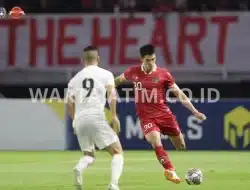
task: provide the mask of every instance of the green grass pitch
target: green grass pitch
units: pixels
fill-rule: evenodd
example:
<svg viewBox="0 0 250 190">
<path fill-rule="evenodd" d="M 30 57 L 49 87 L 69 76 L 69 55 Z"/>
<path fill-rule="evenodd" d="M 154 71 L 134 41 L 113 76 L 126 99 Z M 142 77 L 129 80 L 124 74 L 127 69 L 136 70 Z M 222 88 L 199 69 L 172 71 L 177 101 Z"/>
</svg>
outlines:
<svg viewBox="0 0 250 190">
<path fill-rule="evenodd" d="M 177 185 L 166 181 L 163 175 L 163 171 L 160 165 L 156 160 L 153 152 L 148 151 L 126 151 L 124 155 L 125 159 L 124 172 L 120 182 L 120 186 L 121 190 L 142 190 L 146 189 L 151 190 L 187 190 L 191 189 L 208 190 L 218 190 L 222 189 L 229 190 L 250 190 L 250 152 L 189 152 L 191 151 L 183 152 L 171 151 L 169 154 L 177 169 L 178 174 L 183 178 L 188 168 L 194 167 L 199 168 L 203 171 L 204 177 L 204 182 L 199 186 L 190 186 L 183 182 Z M 81 156 L 81 152 L 0 152 L 0 190 L 74 190 L 73 184 L 72 169 Z M 105 152 L 98 152 L 96 161 L 94 165 L 87 169 L 84 175 L 85 184 L 84 189 L 89 190 L 106 190 L 109 182 L 110 170 L 110 156 Z"/>
</svg>

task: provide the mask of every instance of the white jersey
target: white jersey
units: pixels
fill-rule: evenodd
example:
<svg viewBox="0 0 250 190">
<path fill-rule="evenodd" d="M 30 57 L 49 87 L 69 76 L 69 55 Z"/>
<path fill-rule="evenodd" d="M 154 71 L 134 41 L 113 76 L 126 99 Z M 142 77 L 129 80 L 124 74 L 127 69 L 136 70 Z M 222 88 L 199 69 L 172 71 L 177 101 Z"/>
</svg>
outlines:
<svg viewBox="0 0 250 190">
<path fill-rule="evenodd" d="M 97 66 L 92 65 L 86 67 L 76 74 L 70 81 L 68 85 L 68 92 L 67 96 L 74 97 L 75 109 L 75 119 L 83 115 L 87 115 L 92 114 L 92 115 L 99 114 L 104 114 L 104 109 L 106 102 L 106 87 L 109 85 L 114 85 L 114 78 L 113 74 L 109 71 L 101 68 Z"/>
</svg>

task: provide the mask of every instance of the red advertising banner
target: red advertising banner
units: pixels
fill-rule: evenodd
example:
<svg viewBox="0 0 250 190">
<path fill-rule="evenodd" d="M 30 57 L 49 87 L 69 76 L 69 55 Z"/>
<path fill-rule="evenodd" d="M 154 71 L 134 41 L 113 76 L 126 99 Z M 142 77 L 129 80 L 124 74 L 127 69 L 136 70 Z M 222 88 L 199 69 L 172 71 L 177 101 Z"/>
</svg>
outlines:
<svg viewBox="0 0 250 190">
<path fill-rule="evenodd" d="M 132 19 L 122 16 L 118 19 L 113 15 L 61 15 L 37 15 L 27 17 L 23 20 L 0 20 L 0 50 L 1 60 L 0 69 L 11 67 L 53 68 L 76 68 L 81 67 L 81 61 L 82 49 L 88 45 L 94 45 L 98 47 L 100 51 L 101 61 L 102 66 L 115 72 L 120 71 L 129 66 L 139 64 L 140 61 L 138 48 L 145 43 L 153 43 L 157 48 L 157 64 L 164 67 L 175 68 L 219 68 L 224 67 L 230 70 L 243 70 L 250 69 L 249 63 L 249 58 L 250 40 L 249 36 L 250 26 L 250 14 L 232 14 L 217 14 L 205 14 L 201 16 L 180 16 L 176 14 L 169 15 L 165 20 L 154 20 L 151 14 L 139 14 L 136 18 Z"/>
</svg>

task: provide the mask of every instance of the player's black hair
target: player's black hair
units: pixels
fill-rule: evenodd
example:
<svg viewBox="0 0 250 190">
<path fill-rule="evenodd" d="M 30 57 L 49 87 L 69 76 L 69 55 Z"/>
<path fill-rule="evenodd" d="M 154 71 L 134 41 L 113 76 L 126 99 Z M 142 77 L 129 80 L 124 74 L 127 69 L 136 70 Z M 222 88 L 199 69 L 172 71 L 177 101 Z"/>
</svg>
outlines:
<svg viewBox="0 0 250 190">
<path fill-rule="evenodd" d="M 83 53 L 84 51 L 83 59 L 88 62 L 91 62 L 98 59 L 98 49 L 96 47 L 92 46 L 88 46 L 84 48 Z"/>
<path fill-rule="evenodd" d="M 144 44 L 146 45 L 141 46 L 139 50 L 140 52 L 140 56 L 143 57 L 147 55 L 151 55 L 155 53 L 155 47 L 153 45 L 149 44 Z"/>
<path fill-rule="evenodd" d="M 98 51 L 98 49 L 94 46 L 88 46 L 83 49 L 84 52 L 91 51 Z"/>
</svg>

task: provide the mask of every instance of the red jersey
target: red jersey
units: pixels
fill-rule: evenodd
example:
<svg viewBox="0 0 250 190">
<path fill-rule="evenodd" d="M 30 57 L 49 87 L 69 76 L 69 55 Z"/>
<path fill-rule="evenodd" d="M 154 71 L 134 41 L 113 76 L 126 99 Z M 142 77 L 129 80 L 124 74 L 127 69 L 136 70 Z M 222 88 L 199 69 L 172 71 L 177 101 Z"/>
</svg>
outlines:
<svg viewBox="0 0 250 190">
<path fill-rule="evenodd" d="M 134 85 L 135 98 L 136 108 L 136 113 L 140 119 L 151 118 L 166 116 L 172 117 L 172 113 L 167 105 L 166 98 L 166 93 L 167 89 L 175 83 L 173 78 L 166 68 L 155 67 L 155 70 L 148 74 L 144 72 L 142 65 L 139 66 L 131 67 L 127 69 L 124 73 L 125 78 L 129 81 L 132 81 Z"/>
</svg>

